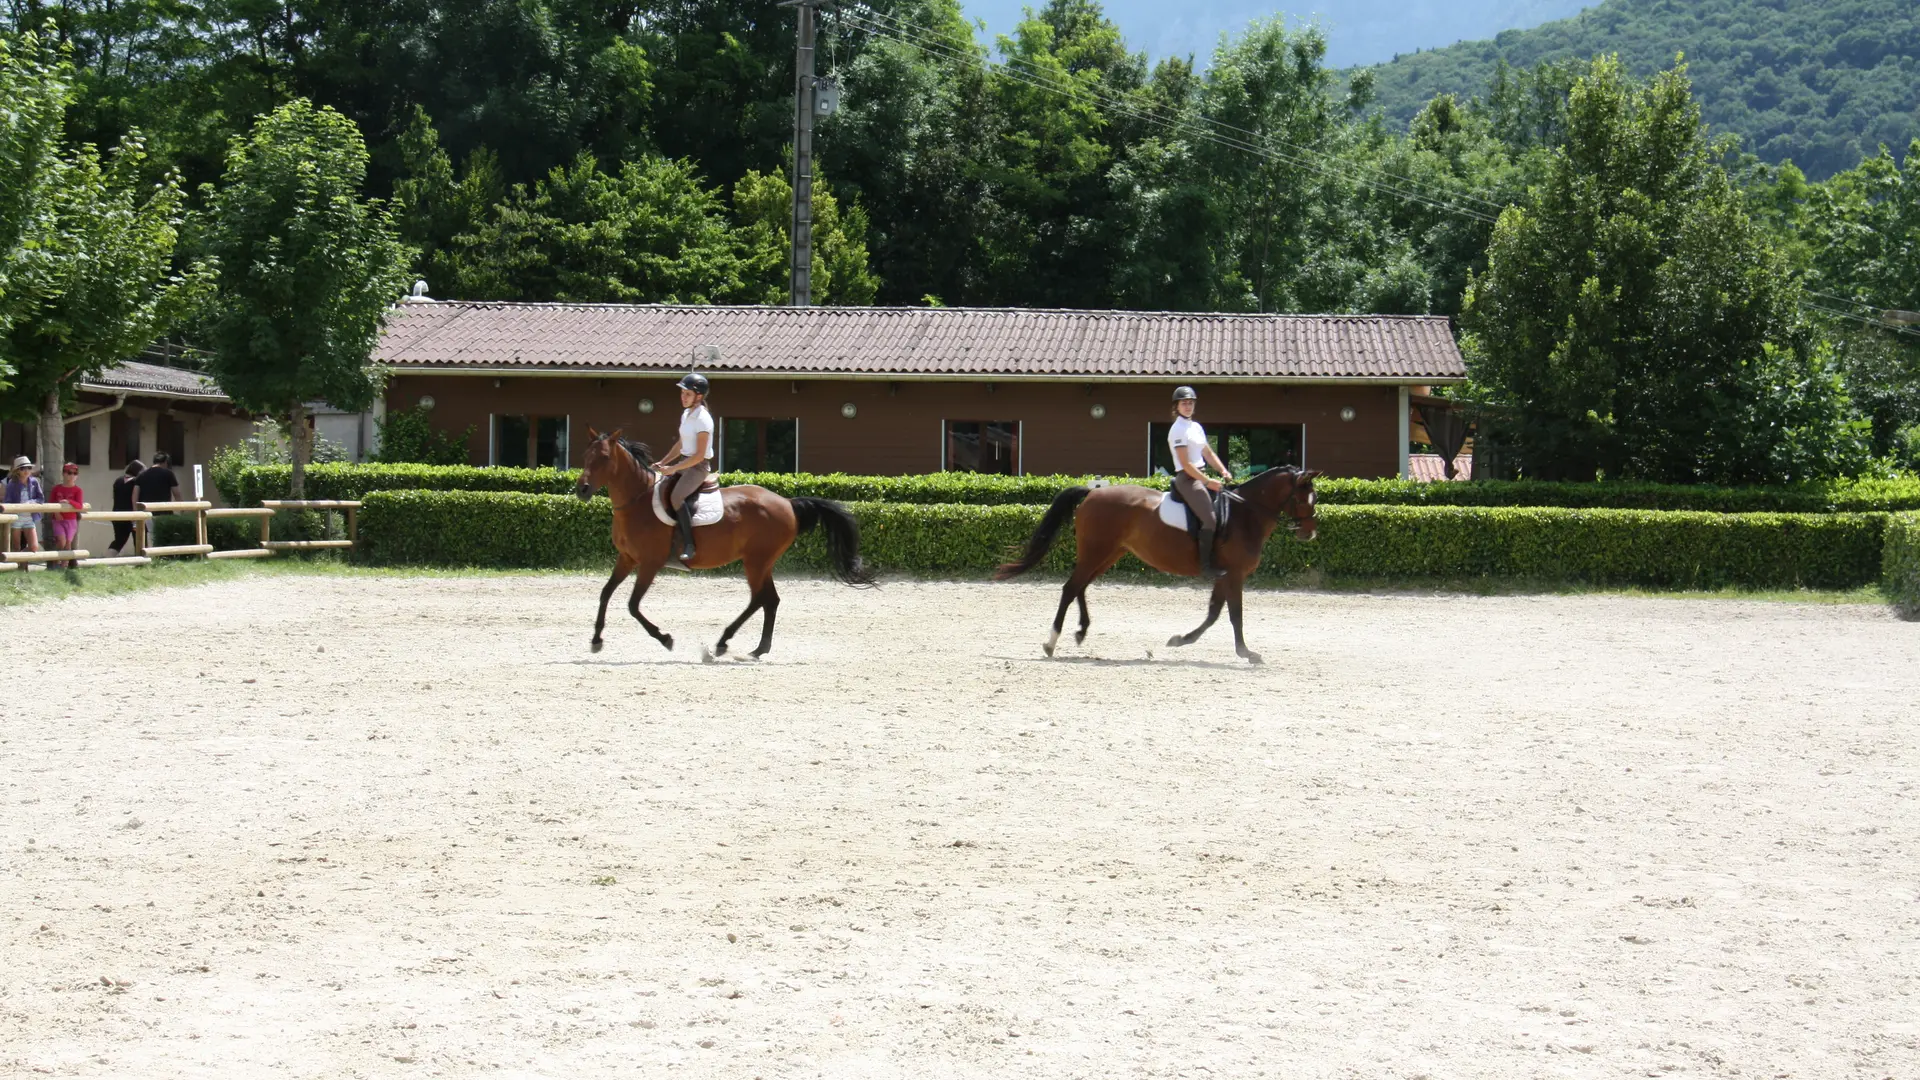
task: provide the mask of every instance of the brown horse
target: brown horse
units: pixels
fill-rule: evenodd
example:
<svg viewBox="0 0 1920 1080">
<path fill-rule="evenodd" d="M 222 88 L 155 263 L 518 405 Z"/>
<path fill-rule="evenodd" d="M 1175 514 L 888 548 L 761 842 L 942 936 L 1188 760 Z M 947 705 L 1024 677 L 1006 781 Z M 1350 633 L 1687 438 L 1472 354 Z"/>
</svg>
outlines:
<svg viewBox="0 0 1920 1080">
<path fill-rule="evenodd" d="M 1076 564 L 1063 592 L 1045 652 L 1052 657 L 1070 604 L 1078 601 L 1080 625 L 1074 642 L 1083 642 L 1091 625 L 1085 595 L 1087 587 L 1129 551 L 1158 570 L 1181 576 L 1199 575 L 1197 544 L 1186 531 L 1166 525 L 1157 514 L 1162 492 L 1136 485 L 1115 485 L 1094 489 L 1083 486 L 1070 487 L 1058 494 L 1018 560 L 1000 566 L 993 577 L 1004 581 L 1034 568 L 1045 556 L 1069 516 L 1073 517 L 1077 542 Z M 1200 627 L 1170 639 L 1169 646 L 1189 646 L 1216 622 L 1223 604 L 1228 607 L 1238 656 L 1258 664 L 1262 658 L 1245 646 L 1242 621 L 1244 580 L 1257 568 L 1264 544 L 1284 518 L 1300 540 L 1313 540 L 1317 530 L 1313 481 L 1319 472 L 1272 468 L 1228 489 L 1234 501 L 1231 515 L 1216 539 L 1216 565 L 1226 573 L 1214 582 L 1207 615 Z"/>
<path fill-rule="evenodd" d="M 725 629 L 713 652 L 725 656 L 731 636 L 757 611 L 764 611 L 761 640 L 750 656 L 758 658 L 769 652 L 780 597 L 773 581 L 773 566 L 801 533 L 818 526 L 824 530 L 831 574 L 843 583 L 863 588 L 877 584 L 859 556 L 858 523 L 844 507 L 827 499 L 785 498 L 758 486 L 744 485 L 721 489 L 724 511 L 721 521 L 694 529 L 696 553 L 692 569 L 713 569 L 742 561 L 751 596 L 748 608 Z M 612 535 L 617 557 L 611 577 L 602 591 L 591 644 L 593 652 L 601 651 L 609 597 L 630 572 L 636 578 L 628 609 L 651 636 L 671 651 L 675 642 L 640 611 L 641 600 L 660 570 L 674 554 L 674 527 L 660 521 L 650 505 L 657 476 L 648 447 L 618 439 L 619 430 L 603 436 L 589 428 L 590 439 L 576 493 L 585 502 L 604 485 L 614 505 Z"/>
</svg>

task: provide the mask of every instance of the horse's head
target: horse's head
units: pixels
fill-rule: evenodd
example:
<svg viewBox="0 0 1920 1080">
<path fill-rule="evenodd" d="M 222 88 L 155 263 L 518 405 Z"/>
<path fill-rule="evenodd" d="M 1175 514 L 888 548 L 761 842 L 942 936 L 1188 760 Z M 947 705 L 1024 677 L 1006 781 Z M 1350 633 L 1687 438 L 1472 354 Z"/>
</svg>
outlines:
<svg viewBox="0 0 1920 1080">
<path fill-rule="evenodd" d="M 580 500 L 589 501 L 598 489 L 604 486 L 612 492 L 623 477 L 637 475 L 643 482 L 651 473 L 651 453 L 644 445 L 631 443 L 619 438 L 621 429 L 602 435 L 589 426 L 590 441 L 584 453 L 582 469 L 575 493 Z M 631 473 L 624 467 L 629 464 L 635 466 Z"/>
<path fill-rule="evenodd" d="M 1297 540 L 1310 541 L 1317 536 L 1317 516 L 1314 480 L 1322 474 L 1319 470 L 1269 469 L 1241 485 L 1238 491 L 1244 502 L 1265 514 L 1281 520 L 1293 531 Z"/>
</svg>

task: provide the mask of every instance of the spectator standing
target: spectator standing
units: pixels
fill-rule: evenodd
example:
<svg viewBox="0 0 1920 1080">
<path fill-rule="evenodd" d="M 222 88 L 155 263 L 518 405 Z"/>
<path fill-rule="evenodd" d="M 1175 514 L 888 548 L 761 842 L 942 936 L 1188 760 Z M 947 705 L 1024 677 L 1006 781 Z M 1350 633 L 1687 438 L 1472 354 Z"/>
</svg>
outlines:
<svg viewBox="0 0 1920 1080">
<path fill-rule="evenodd" d="M 4 486 L 4 495 L 0 499 L 6 503 L 44 503 L 46 499 L 43 487 L 28 456 L 22 455 L 15 459 Z M 21 514 L 11 523 L 8 550 L 40 551 L 38 527 L 40 519 L 39 514 Z"/>
<path fill-rule="evenodd" d="M 139 503 L 154 503 L 180 500 L 177 476 L 171 471 L 169 454 L 159 451 L 153 456 L 152 464 L 140 472 L 135 479 Z"/>
<path fill-rule="evenodd" d="M 51 489 L 50 498 L 53 503 L 64 503 L 73 507 L 75 513 L 58 513 L 51 515 L 51 530 L 53 549 L 58 550 L 75 548 L 79 521 L 78 511 L 84 510 L 84 492 L 78 484 L 79 468 L 77 464 L 70 462 L 63 464 L 61 482 Z M 74 560 L 66 560 L 65 567 L 71 570 L 75 565 Z"/>
<path fill-rule="evenodd" d="M 136 479 L 146 466 L 137 459 L 129 462 L 122 476 L 112 483 L 112 507 L 114 511 L 129 512 L 135 509 L 137 486 Z M 109 548 L 116 556 L 120 555 L 134 531 L 134 523 L 126 521 L 114 521 L 114 539 Z"/>
</svg>

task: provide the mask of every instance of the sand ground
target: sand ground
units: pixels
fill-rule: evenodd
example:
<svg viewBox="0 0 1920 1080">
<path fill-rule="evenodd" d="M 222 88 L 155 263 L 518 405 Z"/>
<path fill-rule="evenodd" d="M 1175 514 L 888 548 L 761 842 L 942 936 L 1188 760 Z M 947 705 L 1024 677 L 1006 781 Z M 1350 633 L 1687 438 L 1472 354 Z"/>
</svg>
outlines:
<svg viewBox="0 0 1920 1080">
<path fill-rule="evenodd" d="M 1490 598 L 1269 593 L 1250 598 L 1248 635 L 1267 665 L 1237 662 L 1225 626 L 1184 652 L 1160 644 L 1198 621 L 1200 593 L 1139 585 L 1095 588 L 1093 637 L 1050 662 L 1039 654 L 1054 586 L 896 583 L 867 594 L 824 582 L 789 582 L 775 653 L 761 664 L 698 657 L 745 600 L 737 580 L 670 580 L 656 588 L 648 609 L 682 644 L 667 654 L 619 614 L 601 655 L 586 650 L 596 580 L 572 576 L 406 577 L 259 575 L 207 586 L 5 610 L 10 702 L 0 720 L 0 1074 L 115 1077 L 1154 1077 L 1920 1077 L 1920 629 L 1870 607 L 1584 596 Z"/>
</svg>

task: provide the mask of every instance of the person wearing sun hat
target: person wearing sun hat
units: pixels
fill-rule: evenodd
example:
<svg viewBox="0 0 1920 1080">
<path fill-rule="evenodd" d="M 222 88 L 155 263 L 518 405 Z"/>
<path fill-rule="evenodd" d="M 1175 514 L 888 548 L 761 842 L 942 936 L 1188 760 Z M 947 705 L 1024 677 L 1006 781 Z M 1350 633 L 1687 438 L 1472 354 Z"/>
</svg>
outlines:
<svg viewBox="0 0 1920 1080">
<path fill-rule="evenodd" d="M 3 501 L 7 503 L 45 503 L 46 495 L 39 479 L 34 473 L 33 463 L 27 455 L 21 455 L 15 458 L 5 482 Z M 38 530 L 40 514 L 19 514 L 11 524 L 7 550 L 40 551 Z"/>
</svg>

